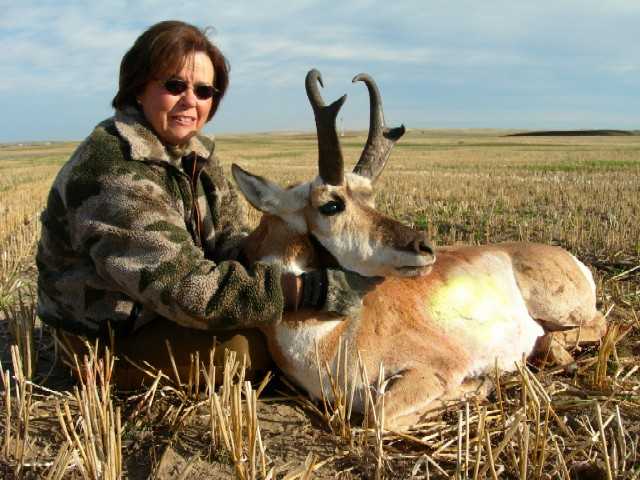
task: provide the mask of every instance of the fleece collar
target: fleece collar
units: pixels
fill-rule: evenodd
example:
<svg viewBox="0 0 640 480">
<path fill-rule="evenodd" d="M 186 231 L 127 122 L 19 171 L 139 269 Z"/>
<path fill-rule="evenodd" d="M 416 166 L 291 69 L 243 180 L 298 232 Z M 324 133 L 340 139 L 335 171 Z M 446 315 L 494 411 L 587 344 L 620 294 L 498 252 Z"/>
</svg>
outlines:
<svg viewBox="0 0 640 480">
<path fill-rule="evenodd" d="M 120 135 L 130 146 L 131 159 L 141 161 L 145 160 L 162 161 L 178 165 L 181 157 L 194 152 L 202 158 L 209 159 L 213 149 L 206 146 L 197 135 L 193 136 L 186 145 L 179 147 L 168 147 L 164 145 L 153 131 L 151 127 L 142 114 L 132 107 L 128 107 L 123 110 L 117 110 L 114 119 L 115 126 Z"/>
</svg>

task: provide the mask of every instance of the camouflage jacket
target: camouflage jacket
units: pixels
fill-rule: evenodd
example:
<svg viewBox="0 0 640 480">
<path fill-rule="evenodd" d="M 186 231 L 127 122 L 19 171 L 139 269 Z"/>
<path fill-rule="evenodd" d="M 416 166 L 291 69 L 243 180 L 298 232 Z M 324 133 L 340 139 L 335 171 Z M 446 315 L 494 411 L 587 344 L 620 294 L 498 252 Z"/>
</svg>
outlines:
<svg viewBox="0 0 640 480">
<path fill-rule="evenodd" d="M 244 209 L 213 154 L 214 141 L 204 136 L 195 136 L 182 151 L 167 149 L 137 112 L 126 110 L 99 124 L 65 164 L 54 181 L 42 218 L 42 233 L 37 251 L 38 283 L 38 314 L 44 322 L 71 332 L 93 336 L 107 333 L 110 324 L 116 333 L 123 336 L 159 315 L 191 328 L 208 329 L 256 326 L 280 321 L 283 308 L 280 266 L 259 263 L 248 269 L 232 259 L 244 235 Z"/>
</svg>

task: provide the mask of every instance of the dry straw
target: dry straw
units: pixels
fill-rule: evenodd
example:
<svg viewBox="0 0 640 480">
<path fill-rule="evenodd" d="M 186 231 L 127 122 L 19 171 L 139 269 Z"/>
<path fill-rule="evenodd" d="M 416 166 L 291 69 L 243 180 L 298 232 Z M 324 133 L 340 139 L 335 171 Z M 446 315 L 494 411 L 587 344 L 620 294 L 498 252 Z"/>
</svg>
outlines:
<svg viewBox="0 0 640 480">
<path fill-rule="evenodd" d="M 88 354 L 80 361 L 74 356 L 80 384 L 74 391 L 74 404 L 78 414 L 73 414 L 69 401 L 56 402 L 56 411 L 66 444 L 65 448 L 73 448 L 78 460 L 75 466 L 84 479 L 105 479 L 114 480 L 122 477 L 122 428 L 120 407 L 113 405 L 111 379 L 115 360 L 106 346 L 103 355 L 99 355 L 100 347 L 96 344 L 86 344 Z M 61 454 L 60 462 L 69 459 L 69 455 Z M 55 471 L 59 470 L 61 465 L 55 465 Z"/>
<path fill-rule="evenodd" d="M 29 437 L 33 398 L 33 388 L 25 372 L 31 372 L 28 364 L 24 364 L 18 346 L 12 345 L 10 349 L 14 375 L 13 381 L 9 370 L 4 370 L 0 361 L 0 372 L 2 372 L 4 415 L 5 416 L 2 455 L 7 463 L 12 466 L 16 476 L 21 476 L 26 459 L 33 454 Z"/>
<path fill-rule="evenodd" d="M 2 305 L 0 309 L 4 315 L 12 339 L 12 343 L 16 345 L 20 354 L 20 358 L 25 360 L 21 363 L 23 367 L 23 374 L 27 379 L 31 379 L 36 368 L 37 356 L 37 351 L 34 340 L 34 332 L 36 328 L 37 315 L 34 301 L 35 295 L 32 290 L 24 288 L 18 289 L 13 302 L 7 305 Z"/>
</svg>

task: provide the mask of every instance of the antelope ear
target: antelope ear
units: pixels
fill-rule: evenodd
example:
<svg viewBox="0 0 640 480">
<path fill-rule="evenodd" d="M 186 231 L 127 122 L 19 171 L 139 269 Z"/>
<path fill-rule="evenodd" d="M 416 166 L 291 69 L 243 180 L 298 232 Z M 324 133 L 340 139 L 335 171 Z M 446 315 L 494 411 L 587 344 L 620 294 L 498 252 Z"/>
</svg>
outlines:
<svg viewBox="0 0 640 480">
<path fill-rule="evenodd" d="M 303 208 L 307 200 L 302 197 L 297 189 L 285 190 L 276 184 L 260 176 L 254 175 L 243 169 L 236 164 L 232 164 L 232 174 L 237 185 L 244 196 L 253 207 L 263 212 L 279 216 L 281 217 L 294 212 Z"/>
</svg>

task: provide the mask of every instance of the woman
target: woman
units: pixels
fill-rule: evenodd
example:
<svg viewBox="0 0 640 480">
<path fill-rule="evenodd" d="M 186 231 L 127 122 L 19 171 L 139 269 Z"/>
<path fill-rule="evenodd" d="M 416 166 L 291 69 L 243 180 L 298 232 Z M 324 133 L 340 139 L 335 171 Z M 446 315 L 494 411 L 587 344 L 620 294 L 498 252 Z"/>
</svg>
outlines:
<svg viewBox="0 0 640 480">
<path fill-rule="evenodd" d="M 38 278 L 38 312 L 42 320 L 57 329 L 69 352 L 81 353 L 81 337 L 107 339 L 114 336 L 116 354 L 138 362 L 147 361 L 166 371 L 169 364 L 164 341 L 170 340 L 183 379 L 188 369 L 190 352 L 198 349 L 205 356 L 215 335 L 227 346 L 247 355 L 255 370 L 267 366 L 262 338 L 254 331 L 228 332 L 279 322 L 284 309 L 313 308 L 344 315 L 360 307 L 362 297 L 376 282 L 338 269 L 313 272 L 298 277 L 283 273 L 278 265 L 258 264 L 246 268 L 239 260 L 245 229 L 241 204 L 213 154 L 214 142 L 198 133 L 214 115 L 228 87 L 228 66 L 225 58 L 200 29 L 178 21 L 160 22 L 141 34 L 121 62 L 118 92 L 113 100 L 116 115 L 100 123 L 61 169 L 52 187 L 42 219 L 42 233 L 37 254 Z M 139 372 L 120 361 L 114 377 L 121 388 L 135 388 L 144 380 Z"/>
</svg>

